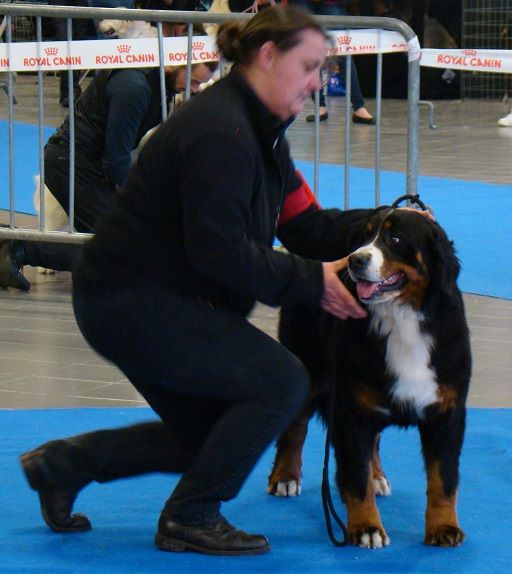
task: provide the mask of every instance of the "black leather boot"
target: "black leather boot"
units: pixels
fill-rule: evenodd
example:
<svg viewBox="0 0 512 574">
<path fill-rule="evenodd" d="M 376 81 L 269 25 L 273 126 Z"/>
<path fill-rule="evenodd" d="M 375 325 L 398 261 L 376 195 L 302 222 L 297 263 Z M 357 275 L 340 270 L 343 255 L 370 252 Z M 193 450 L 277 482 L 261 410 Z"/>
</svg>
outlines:
<svg viewBox="0 0 512 574">
<path fill-rule="evenodd" d="M 23 241 L 0 240 L 0 288 L 5 289 L 11 287 L 25 291 L 29 290 L 31 285 L 22 272 L 24 245 Z"/>
<path fill-rule="evenodd" d="M 42 515 L 47 525 L 56 532 L 79 532 L 91 529 L 91 523 L 85 514 L 71 514 L 74 502 L 80 490 L 92 481 L 91 473 L 87 469 L 87 462 L 77 446 L 66 440 L 56 440 L 45 444 L 20 456 L 21 465 L 31 488 L 38 492 Z"/>
<path fill-rule="evenodd" d="M 232 526 L 226 519 L 221 516 L 213 523 L 199 526 L 189 526 L 177 523 L 162 514 L 159 520 L 155 543 L 158 548 L 162 550 L 175 552 L 192 551 L 200 553 L 216 555 L 252 555 L 266 553 L 271 549 L 266 536 L 249 534 Z"/>
</svg>

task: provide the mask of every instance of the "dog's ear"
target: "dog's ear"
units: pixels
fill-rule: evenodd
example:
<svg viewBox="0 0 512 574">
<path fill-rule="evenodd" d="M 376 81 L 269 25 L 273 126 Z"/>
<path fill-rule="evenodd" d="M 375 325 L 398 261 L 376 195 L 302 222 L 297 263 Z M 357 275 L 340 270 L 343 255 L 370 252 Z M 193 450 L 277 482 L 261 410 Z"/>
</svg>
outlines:
<svg viewBox="0 0 512 574">
<path fill-rule="evenodd" d="M 432 283 L 436 285 L 442 290 L 447 292 L 452 290 L 456 283 L 460 270 L 460 262 L 456 255 L 454 244 L 447 236 L 445 232 L 438 223 L 432 222 L 430 226 L 431 230 L 430 253 L 432 257 L 432 264 L 431 269 L 432 279 Z"/>
</svg>

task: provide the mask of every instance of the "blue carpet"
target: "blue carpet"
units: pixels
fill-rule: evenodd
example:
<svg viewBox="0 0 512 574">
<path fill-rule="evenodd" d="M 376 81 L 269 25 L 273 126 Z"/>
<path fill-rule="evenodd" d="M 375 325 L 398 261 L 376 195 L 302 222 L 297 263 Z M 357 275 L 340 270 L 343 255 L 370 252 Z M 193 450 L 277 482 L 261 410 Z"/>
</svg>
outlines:
<svg viewBox="0 0 512 574">
<path fill-rule="evenodd" d="M 266 479 L 271 467 L 273 448 L 264 455 L 237 499 L 225 506 L 225 513 L 237 526 L 265 533 L 271 541 L 272 551 L 265 556 L 234 558 L 158 552 L 152 543 L 159 510 L 176 480 L 173 476 L 155 475 L 87 487 L 79 498 L 75 508 L 88 514 L 94 524 L 91 532 L 62 536 L 47 530 L 40 517 L 36 495 L 27 486 L 17 463 L 18 454 L 49 439 L 94 429 L 120 426 L 152 418 L 151 411 L 144 409 L 63 409 L 27 411 L 0 411 L 0 470 L 3 482 L 0 494 L 0 546 L 2 550 L 1 572 L 79 573 L 98 574 L 160 572 L 211 574 L 292 573 L 423 573 L 427 574 L 451 572 L 473 574 L 491 571 L 495 574 L 509 574 L 512 561 L 512 551 L 507 533 L 512 530 L 510 477 L 512 473 L 512 409 L 470 409 L 466 441 L 461 462 L 461 486 L 459 496 L 459 518 L 468 538 L 464 545 L 455 549 L 443 549 L 424 546 L 422 540 L 424 522 L 425 482 L 416 430 L 403 431 L 388 429 L 383 436 L 382 453 L 384 467 L 393 486 L 393 496 L 378 501 L 382 516 L 391 539 L 391 546 L 377 550 L 333 547 L 326 536 L 320 493 L 324 434 L 318 423 L 312 423 L 306 444 L 303 495 L 295 499 L 279 499 L 265 494 Z M 334 501 L 343 516 L 343 510 L 336 495 Z"/>
<path fill-rule="evenodd" d="M 35 214 L 33 203 L 34 185 L 33 177 L 39 174 L 39 138 L 37 126 L 16 122 L 13 126 L 14 170 L 15 211 L 30 214 Z M 8 135 L 8 125 L 6 121 L 0 120 L 0 209 L 9 209 L 9 158 Z M 44 132 L 44 143 L 53 134 L 55 128 L 45 127 Z"/>
<path fill-rule="evenodd" d="M 512 250 L 512 186 L 426 176 L 419 176 L 418 190 L 424 202 L 432 206 L 438 220 L 445 228 L 455 243 L 462 267 L 459 284 L 463 292 L 512 299 L 512 265 L 504 264 L 502 254 L 507 257 Z M 14 141 L 15 207 L 17 212 L 34 213 L 32 201 L 34 187 L 33 178 L 38 172 L 38 127 L 17 122 L 14 126 Z M 343 194 L 344 170 L 342 166 L 322 163 L 320 170 L 320 202 L 325 207 L 344 206 Z M 350 187 L 351 192 L 350 207 L 372 207 L 374 202 L 374 173 L 372 169 L 360 168 L 351 168 L 350 173 L 351 178 Z M 0 210 L 9 207 L 7 123 L 0 120 Z M 382 203 L 389 203 L 405 192 L 405 174 L 394 172 L 381 172 Z M 313 162 L 298 161 L 297 165 L 309 181 L 313 181 Z M 53 128 L 45 128 L 45 141 L 53 132 Z"/>
<path fill-rule="evenodd" d="M 436 218 L 454 242 L 462 267 L 459 283 L 462 292 L 512 299 L 512 267 L 509 256 L 512 251 L 512 185 L 501 185 L 428 176 L 418 176 L 418 191 L 423 202 L 432 207 Z M 343 207 L 344 168 L 338 165 L 321 164 L 319 174 L 319 201 L 323 207 Z M 374 171 L 366 168 L 350 168 L 350 208 L 374 207 Z M 406 191 L 405 174 L 385 171 L 381 175 L 381 204 L 389 204 Z M 297 165 L 308 181 L 313 182 L 313 162 L 297 161 Z"/>
</svg>

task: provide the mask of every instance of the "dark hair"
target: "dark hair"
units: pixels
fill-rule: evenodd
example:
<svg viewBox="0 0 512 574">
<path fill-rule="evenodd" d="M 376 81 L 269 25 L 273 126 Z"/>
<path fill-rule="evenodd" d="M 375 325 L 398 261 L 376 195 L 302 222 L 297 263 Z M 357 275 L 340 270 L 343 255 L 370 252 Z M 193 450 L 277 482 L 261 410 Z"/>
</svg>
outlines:
<svg viewBox="0 0 512 574">
<path fill-rule="evenodd" d="M 259 12 L 247 22 L 231 21 L 220 24 L 217 35 L 217 45 L 222 56 L 228 61 L 238 64 L 247 64 L 251 62 L 256 51 L 267 41 L 272 41 L 282 53 L 294 48 L 300 41 L 300 33 L 306 30 L 317 31 L 329 41 L 329 37 L 322 26 L 304 9 L 291 5 L 277 5 Z"/>
</svg>

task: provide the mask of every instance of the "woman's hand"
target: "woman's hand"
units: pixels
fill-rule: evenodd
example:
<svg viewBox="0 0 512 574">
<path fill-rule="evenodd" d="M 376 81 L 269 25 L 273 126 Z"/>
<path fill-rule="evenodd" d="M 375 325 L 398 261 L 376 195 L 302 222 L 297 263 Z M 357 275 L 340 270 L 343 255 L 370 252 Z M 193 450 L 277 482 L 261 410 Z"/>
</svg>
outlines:
<svg viewBox="0 0 512 574">
<path fill-rule="evenodd" d="M 360 306 L 356 300 L 343 284 L 337 274 L 348 266 L 348 256 L 340 260 L 332 262 L 323 262 L 323 268 L 324 290 L 320 305 L 322 309 L 340 319 L 355 318 L 363 318 L 367 316 L 366 310 Z"/>
</svg>

